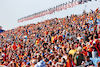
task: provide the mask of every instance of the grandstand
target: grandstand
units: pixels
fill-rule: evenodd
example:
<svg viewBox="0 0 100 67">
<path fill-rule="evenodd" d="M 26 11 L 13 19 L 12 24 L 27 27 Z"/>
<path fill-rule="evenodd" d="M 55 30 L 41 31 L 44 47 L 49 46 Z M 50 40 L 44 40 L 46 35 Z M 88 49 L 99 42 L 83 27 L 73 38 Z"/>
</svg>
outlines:
<svg viewBox="0 0 100 67">
<path fill-rule="evenodd" d="M 75 67 L 90 66 L 97 67 L 97 66 L 100 61 L 100 9 L 98 8 L 95 10 L 91 10 L 90 12 L 86 12 L 85 9 L 82 14 L 79 15 L 73 14 L 71 16 L 67 16 L 64 18 L 54 18 L 46 20 L 42 22 L 38 22 L 37 24 L 32 23 L 24 26 L 20 26 L 14 29 L 4 31 L 1 33 L 0 34 L 0 63 L 1 67 L 5 66 L 8 67 Z"/>
</svg>

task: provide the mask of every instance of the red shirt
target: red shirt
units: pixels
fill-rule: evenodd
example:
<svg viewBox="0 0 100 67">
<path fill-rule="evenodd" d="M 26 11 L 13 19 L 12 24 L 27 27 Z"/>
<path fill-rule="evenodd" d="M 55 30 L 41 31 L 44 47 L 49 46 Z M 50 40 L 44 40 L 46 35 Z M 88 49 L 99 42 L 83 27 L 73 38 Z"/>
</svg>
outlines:
<svg viewBox="0 0 100 67">
<path fill-rule="evenodd" d="M 84 51 L 83 49 L 82 54 L 85 56 L 87 56 L 87 51 Z"/>
<path fill-rule="evenodd" d="M 18 47 L 14 44 L 13 47 L 14 50 Z"/>
<path fill-rule="evenodd" d="M 59 40 L 62 41 L 62 35 L 59 35 Z"/>
</svg>

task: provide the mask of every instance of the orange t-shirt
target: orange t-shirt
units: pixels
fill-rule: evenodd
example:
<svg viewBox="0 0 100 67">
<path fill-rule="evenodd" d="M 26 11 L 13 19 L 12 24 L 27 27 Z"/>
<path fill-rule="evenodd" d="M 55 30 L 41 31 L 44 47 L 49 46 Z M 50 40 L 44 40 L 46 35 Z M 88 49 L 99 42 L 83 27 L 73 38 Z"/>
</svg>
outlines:
<svg viewBox="0 0 100 67">
<path fill-rule="evenodd" d="M 19 56 L 20 60 L 22 58 L 23 60 L 23 56 Z"/>
<path fill-rule="evenodd" d="M 90 17 L 90 20 L 93 20 L 93 17 Z"/>
<path fill-rule="evenodd" d="M 65 18 L 64 17 L 63 22 L 65 22 Z"/>
<path fill-rule="evenodd" d="M 76 19 L 76 17 L 74 17 L 73 20 L 74 22 Z"/>
<path fill-rule="evenodd" d="M 74 66 L 75 64 L 73 60 L 71 65 L 71 61 L 69 60 L 67 60 L 66 65 L 66 67 L 72 67 L 72 63 Z"/>
<path fill-rule="evenodd" d="M 85 17 L 85 15 L 83 15 L 83 20 Z"/>
</svg>

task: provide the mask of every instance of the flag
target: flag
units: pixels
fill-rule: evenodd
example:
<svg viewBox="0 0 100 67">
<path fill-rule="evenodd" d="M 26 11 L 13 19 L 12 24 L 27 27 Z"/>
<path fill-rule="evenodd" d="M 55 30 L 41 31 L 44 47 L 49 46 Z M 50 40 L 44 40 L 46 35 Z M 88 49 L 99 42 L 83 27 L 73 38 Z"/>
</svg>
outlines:
<svg viewBox="0 0 100 67">
<path fill-rule="evenodd" d="M 68 6 L 66 1 L 65 8 L 67 11 Z"/>
<path fill-rule="evenodd" d="M 40 12 L 40 18 L 42 16 L 42 12 Z"/>
<path fill-rule="evenodd" d="M 75 0 L 72 0 L 72 4 L 74 1 Z"/>
<path fill-rule="evenodd" d="M 34 14 L 33 19 L 36 18 L 36 14 L 35 16 Z"/>
<path fill-rule="evenodd" d="M 61 11 L 62 9 L 62 5 L 59 5 L 59 7 L 58 11 Z"/>
<path fill-rule="evenodd" d="M 63 2 L 62 9 L 65 9 L 65 4 Z"/>
<path fill-rule="evenodd" d="M 60 8 L 60 12 L 63 8 L 63 5 L 61 3 Z"/>
<path fill-rule="evenodd" d="M 40 13 L 38 13 L 38 17 L 40 17 Z"/>
<path fill-rule="evenodd" d="M 18 23 L 20 23 L 21 22 L 18 18 Z"/>
<path fill-rule="evenodd" d="M 82 0 L 82 4 L 87 3 L 87 0 Z"/>
<path fill-rule="evenodd" d="M 78 1 L 73 2 L 76 4 L 74 5 L 79 5 Z"/>
<path fill-rule="evenodd" d="M 32 15 L 30 15 L 26 17 L 19 19 L 18 18 L 18 22 L 21 22 L 33 19 L 39 17 L 45 16 L 45 15 L 54 13 L 55 11 L 59 11 L 58 12 L 62 10 L 63 9 L 65 9 L 66 11 L 66 9 L 74 6 L 77 5 L 81 4 L 82 1 L 85 2 L 87 2 L 87 0 L 73 0 L 71 2 L 70 0 L 68 4 L 67 2 L 59 5 L 53 8 L 50 8 L 50 9 L 39 12 Z M 88 0 L 90 1 L 92 0 Z"/>
<path fill-rule="evenodd" d="M 68 6 L 69 9 L 71 6 L 69 1 Z"/>
<path fill-rule="evenodd" d="M 45 17 L 46 13 L 45 15 L 46 12 L 44 11 L 43 13 Z"/>
<path fill-rule="evenodd" d="M 53 13 L 55 13 L 55 6 L 53 9 Z"/>
<path fill-rule="evenodd" d="M 69 2 L 70 7 L 73 7 L 73 2 Z"/>
<path fill-rule="evenodd" d="M 22 19 L 18 19 L 18 23 L 23 22 L 23 20 L 21 20 L 25 18 L 21 18 Z"/>
<path fill-rule="evenodd" d="M 49 8 L 47 11 L 47 14 L 49 14 Z"/>
<path fill-rule="evenodd" d="M 74 6 L 72 1 L 71 6 L 73 7 Z"/>
<path fill-rule="evenodd" d="M 50 7 L 49 14 L 52 14 L 52 9 Z"/>
<path fill-rule="evenodd" d="M 98 12 L 99 8 L 98 8 L 94 11 L 97 12 Z"/>
<path fill-rule="evenodd" d="M 60 10 L 60 6 L 59 4 L 57 11 L 59 12 Z"/>
<path fill-rule="evenodd" d="M 27 21 L 27 17 L 25 17 L 24 21 Z"/>
<path fill-rule="evenodd" d="M 45 12 L 46 16 L 47 14 L 47 9 Z"/>
<path fill-rule="evenodd" d="M 81 4 L 82 4 L 82 0 L 77 0 L 76 3 Z"/>
<path fill-rule="evenodd" d="M 72 6 L 75 7 L 75 2 L 72 2 Z"/>
<path fill-rule="evenodd" d="M 33 19 L 31 15 L 29 18 L 28 16 L 28 20 L 29 20 Z"/>
<path fill-rule="evenodd" d="M 18 23 L 23 22 L 24 17 L 23 19 L 19 19 L 18 22 Z"/>
<path fill-rule="evenodd" d="M 55 10 L 56 8 L 56 12 L 58 10 L 58 6 L 56 6 Z"/>
</svg>

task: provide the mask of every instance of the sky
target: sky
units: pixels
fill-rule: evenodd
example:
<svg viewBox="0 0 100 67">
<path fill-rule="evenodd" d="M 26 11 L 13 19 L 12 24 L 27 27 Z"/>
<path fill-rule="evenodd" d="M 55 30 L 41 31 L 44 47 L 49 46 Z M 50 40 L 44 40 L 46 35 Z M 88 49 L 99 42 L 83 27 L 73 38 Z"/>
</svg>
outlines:
<svg viewBox="0 0 100 67">
<path fill-rule="evenodd" d="M 27 25 L 28 24 L 35 23 L 43 21 L 47 19 L 56 18 L 54 17 L 58 18 L 62 18 L 68 16 L 66 15 L 70 16 L 72 14 L 82 14 L 83 10 L 87 10 L 85 11 L 88 12 L 90 11 L 90 9 L 94 10 L 99 7 L 100 9 L 100 0 L 94 1 L 96 0 L 92 0 L 92 2 L 90 2 L 80 5 L 77 6 L 72 8 L 68 8 L 67 10 L 63 10 L 59 12 L 56 12 L 50 15 L 47 15 L 42 17 L 36 18 L 32 20 L 21 22 L 23 23 L 18 23 L 18 19 L 19 19 L 26 16 L 42 11 L 48 9 L 52 7 L 56 7 L 54 6 L 64 3 L 68 1 L 71 1 L 69 0 L 0 0 L 0 26 L 2 26 L 4 30 L 8 30 L 13 29 L 19 26 Z"/>
</svg>

